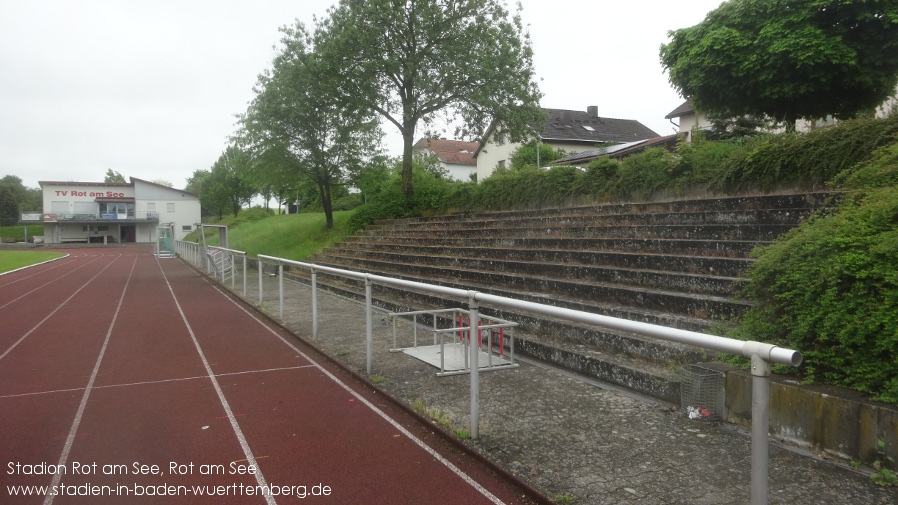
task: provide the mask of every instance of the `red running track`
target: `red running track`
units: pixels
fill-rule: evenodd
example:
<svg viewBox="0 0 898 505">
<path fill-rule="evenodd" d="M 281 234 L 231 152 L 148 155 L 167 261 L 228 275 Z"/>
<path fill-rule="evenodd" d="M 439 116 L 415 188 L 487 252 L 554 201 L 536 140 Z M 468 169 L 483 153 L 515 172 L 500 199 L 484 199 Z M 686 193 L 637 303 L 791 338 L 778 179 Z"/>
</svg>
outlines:
<svg viewBox="0 0 898 505">
<path fill-rule="evenodd" d="M 149 248 L 80 249 L 63 259 L 0 276 L 0 503 L 20 504 L 119 503 L 211 503 L 456 504 L 530 503 L 534 499 L 471 459 L 445 445 L 432 430 L 391 405 L 365 385 L 321 359 L 287 332 L 257 316 L 179 260 L 155 258 Z"/>
</svg>

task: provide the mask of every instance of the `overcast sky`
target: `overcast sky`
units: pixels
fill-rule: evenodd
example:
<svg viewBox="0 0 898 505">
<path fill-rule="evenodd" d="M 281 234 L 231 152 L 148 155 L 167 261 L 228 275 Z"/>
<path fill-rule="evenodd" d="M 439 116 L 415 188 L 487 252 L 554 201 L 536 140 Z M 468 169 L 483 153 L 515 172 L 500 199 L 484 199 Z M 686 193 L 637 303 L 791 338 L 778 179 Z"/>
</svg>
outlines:
<svg viewBox="0 0 898 505">
<path fill-rule="evenodd" d="M 258 74 L 270 66 L 280 34 L 277 29 L 298 19 L 311 26 L 313 15 L 323 16 L 333 0 L 0 0 L 0 175 L 17 175 L 29 187 L 37 187 L 40 180 L 102 181 L 107 169 L 146 180 L 164 179 L 181 189 L 196 169 L 209 169 L 226 146 L 227 137 L 235 131 L 235 114 L 245 112 Z M 659 63 L 658 47 L 667 41 L 667 31 L 695 25 L 722 0 L 625 0 L 522 0 L 524 22 L 529 25 L 544 107 L 581 110 L 597 104 L 600 116 L 638 120 L 661 135 L 672 133 L 673 125 L 663 117 L 683 101 L 669 85 Z M 387 126 L 387 151 L 399 155 L 402 139 Z"/>
</svg>

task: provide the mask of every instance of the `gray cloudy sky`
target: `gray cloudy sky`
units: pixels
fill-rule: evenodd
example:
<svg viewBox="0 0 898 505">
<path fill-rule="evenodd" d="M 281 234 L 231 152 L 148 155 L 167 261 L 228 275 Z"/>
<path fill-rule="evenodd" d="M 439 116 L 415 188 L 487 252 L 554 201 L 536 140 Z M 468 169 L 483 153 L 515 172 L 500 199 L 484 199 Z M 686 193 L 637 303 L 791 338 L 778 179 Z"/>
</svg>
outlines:
<svg viewBox="0 0 898 505">
<path fill-rule="evenodd" d="M 258 74 L 269 67 L 279 38 L 278 28 L 297 19 L 311 25 L 313 15 L 323 16 L 333 0 L 0 0 L 0 175 L 20 176 L 26 186 L 37 187 L 39 180 L 101 181 L 108 168 L 146 180 L 164 179 L 181 188 L 196 169 L 209 169 L 225 147 L 227 136 L 234 132 L 235 114 L 244 112 Z M 658 63 L 658 47 L 667 41 L 667 30 L 695 25 L 722 0 L 627 0 L 522 0 L 524 22 L 529 24 L 544 107 L 582 110 L 597 104 L 600 116 L 638 120 L 661 135 L 674 131 L 664 116 L 681 103 Z M 393 154 L 401 153 L 401 139 L 387 126 L 386 150 Z"/>
</svg>

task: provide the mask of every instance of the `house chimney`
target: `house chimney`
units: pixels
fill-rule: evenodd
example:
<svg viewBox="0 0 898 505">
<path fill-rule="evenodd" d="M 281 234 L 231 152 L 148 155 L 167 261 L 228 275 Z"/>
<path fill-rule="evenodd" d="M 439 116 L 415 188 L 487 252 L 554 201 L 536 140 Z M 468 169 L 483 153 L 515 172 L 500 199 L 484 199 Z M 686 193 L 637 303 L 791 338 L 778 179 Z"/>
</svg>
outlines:
<svg viewBox="0 0 898 505">
<path fill-rule="evenodd" d="M 562 110 L 561 113 L 561 123 L 564 125 L 570 125 L 572 122 L 571 111 L 569 110 Z"/>
<path fill-rule="evenodd" d="M 587 112 L 589 116 L 594 117 L 598 117 L 598 106 L 593 105 L 587 107 Z"/>
</svg>

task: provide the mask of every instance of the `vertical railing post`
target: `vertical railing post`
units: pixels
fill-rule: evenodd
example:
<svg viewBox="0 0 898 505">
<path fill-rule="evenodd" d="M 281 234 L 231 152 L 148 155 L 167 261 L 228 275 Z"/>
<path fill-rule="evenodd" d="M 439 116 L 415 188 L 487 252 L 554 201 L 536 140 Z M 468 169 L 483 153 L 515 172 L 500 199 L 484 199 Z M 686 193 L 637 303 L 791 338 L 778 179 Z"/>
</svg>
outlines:
<svg viewBox="0 0 898 505">
<path fill-rule="evenodd" d="M 232 253 L 230 256 L 231 264 L 231 272 L 230 270 L 231 276 L 231 290 L 234 291 L 236 283 L 236 254 Z"/>
<path fill-rule="evenodd" d="M 283 320 L 284 314 L 284 270 L 283 263 L 278 263 L 279 289 L 279 316 L 281 320 Z"/>
<path fill-rule="evenodd" d="M 263 301 L 263 262 L 261 258 L 257 258 L 258 270 L 258 276 L 259 298 L 259 304 L 261 305 Z"/>
<path fill-rule="evenodd" d="M 365 295 L 366 303 L 365 307 L 366 323 L 366 367 L 367 373 L 370 377 L 372 371 L 373 337 L 372 306 L 372 286 L 369 278 L 370 274 L 365 274 Z"/>
<path fill-rule="evenodd" d="M 312 322 L 312 338 L 317 340 L 318 332 L 318 321 L 317 298 L 317 272 L 313 267 L 311 270 L 311 300 Z"/>
<path fill-rule="evenodd" d="M 769 438 L 770 382 L 771 364 L 759 355 L 755 354 L 751 357 L 752 385 L 752 429 L 751 452 L 751 505 L 767 505 L 769 488 L 768 478 L 769 470 Z"/>
<path fill-rule="evenodd" d="M 242 261 L 242 277 L 243 281 L 242 285 L 243 289 L 243 297 L 246 298 L 247 294 L 247 257 L 244 253 Z"/>
<path fill-rule="evenodd" d="M 471 438 L 476 439 L 479 435 L 479 349 L 478 342 L 474 340 L 478 330 L 479 322 L 479 307 L 476 300 L 476 293 L 472 291 L 468 293 L 469 315 L 469 321 L 470 327 L 468 335 L 470 354 L 470 358 L 469 362 L 470 366 L 470 432 Z"/>
</svg>

